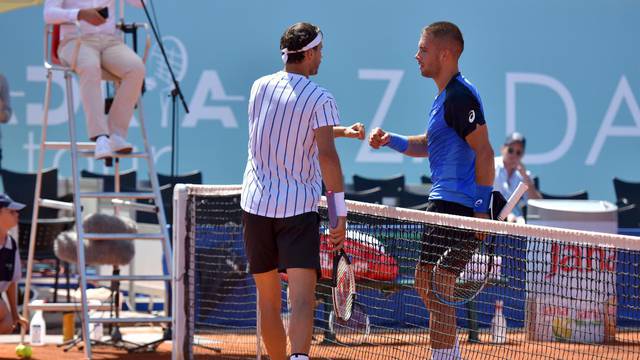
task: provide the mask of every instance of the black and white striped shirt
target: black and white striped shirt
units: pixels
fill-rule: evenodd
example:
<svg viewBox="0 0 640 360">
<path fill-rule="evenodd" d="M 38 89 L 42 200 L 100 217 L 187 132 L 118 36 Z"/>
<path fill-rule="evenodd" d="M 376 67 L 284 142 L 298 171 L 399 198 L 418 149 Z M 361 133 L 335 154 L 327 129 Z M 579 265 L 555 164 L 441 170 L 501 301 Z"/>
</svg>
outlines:
<svg viewBox="0 0 640 360">
<path fill-rule="evenodd" d="M 243 181 L 243 188 L 241 198 L 241 206 L 244 211 L 257 215 L 275 218 L 289 217 L 317 210 L 317 204 L 320 198 L 322 177 L 319 166 L 317 145 L 315 139 L 314 130 L 321 127 L 339 125 L 339 115 L 334 98 L 328 91 L 301 75 L 281 71 L 256 80 L 252 86 L 248 109 L 249 127 L 248 159 Z"/>
</svg>

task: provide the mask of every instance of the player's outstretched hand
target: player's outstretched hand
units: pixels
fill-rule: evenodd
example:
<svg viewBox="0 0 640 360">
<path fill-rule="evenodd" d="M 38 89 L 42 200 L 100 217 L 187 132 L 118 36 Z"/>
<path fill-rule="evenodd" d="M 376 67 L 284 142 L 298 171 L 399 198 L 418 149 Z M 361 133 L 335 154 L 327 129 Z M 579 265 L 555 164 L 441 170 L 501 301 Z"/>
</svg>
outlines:
<svg viewBox="0 0 640 360">
<path fill-rule="evenodd" d="M 388 144 L 390 140 L 390 135 L 386 132 L 380 128 L 376 128 L 374 129 L 373 129 L 369 136 L 369 144 L 372 148 L 377 149 Z"/>
<path fill-rule="evenodd" d="M 362 140 L 364 140 L 365 136 L 365 127 L 363 123 L 357 122 L 346 128 L 345 129 L 344 136 L 348 138 L 356 138 Z"/>
</svg>

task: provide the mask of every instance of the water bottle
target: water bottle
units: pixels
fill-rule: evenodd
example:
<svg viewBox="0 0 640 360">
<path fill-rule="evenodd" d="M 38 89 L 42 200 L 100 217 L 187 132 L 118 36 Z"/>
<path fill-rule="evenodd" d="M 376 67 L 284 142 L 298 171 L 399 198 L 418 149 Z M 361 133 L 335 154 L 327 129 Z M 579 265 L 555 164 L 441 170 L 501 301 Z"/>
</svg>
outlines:
<svg viewBox="0 0 640 360">
<path fill-rule="evenodd" d="M 31 345 L 36 346 L 41 346 L 45 345 L 46 328 L 46 324 L 44 319 L 42 310 L 37 310 L 30 323 L 30 329 Z"/>
<path fill-rule="evenodd" d="M 101 341 L 102 337 L 103 337 L 104 333 L 103 323 L 90 323 L 89 326 L 89 336 L 91 340 L 97 341 Z M 100 301 L 96 300 L 89 300 L 89 305 L 93 306 L 95 305 L 96 306 L 100 305 Z M 92 310 L 91 309 L 90 314 L 90 315 L 94 315 L 96 311 Z"/>
<path fill-rule="evenodd" d="M 507 325 L 506 320 L 503 313 L 503 300 L 497 300 L 495 307 L 495 314 L 491 322 L 491 328 L 492 342 L 498 344 L 504 344 L 507 339 Z"/>
<path fill-rule="evenodd" d="M 90 339 L 96 341 L 101 341 L 102 338 L 104 334 L 103 328 L 103 324 L 101 323 L 91 323 L 89 326 L 90 335 Z"/>
</svg>

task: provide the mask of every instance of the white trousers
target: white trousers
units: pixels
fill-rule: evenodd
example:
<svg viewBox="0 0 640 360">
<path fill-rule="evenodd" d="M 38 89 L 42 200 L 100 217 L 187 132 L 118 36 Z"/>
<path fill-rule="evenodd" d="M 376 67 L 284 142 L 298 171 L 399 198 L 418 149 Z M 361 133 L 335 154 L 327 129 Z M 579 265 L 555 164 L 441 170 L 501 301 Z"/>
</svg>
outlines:
<svg viewBox="0 0 640 360">
<path fill-rule="evenodd" d="M 145 73 L 145 67 L 139 56 L 125 44 L 119 36 L 113 35 L 95 34 L 82 37 L 74 71 L 78 74 L 79 78 L 81 98 L 84 109 L 89 138 L 93 139 L 100 135 L 110 135 L 114 133 L 126 138 L 128 129 L 134 109 L 140 95 Z M 114 75 L 121 80 L 108 116 L 104 116 L 104 100 L 101 87 L 102 73 L 103 69 Z M 65 38 L 59 52 L 60 57 L 67 65 L 71 63 L 76 44 L 76 40 Z"/>
</svg>

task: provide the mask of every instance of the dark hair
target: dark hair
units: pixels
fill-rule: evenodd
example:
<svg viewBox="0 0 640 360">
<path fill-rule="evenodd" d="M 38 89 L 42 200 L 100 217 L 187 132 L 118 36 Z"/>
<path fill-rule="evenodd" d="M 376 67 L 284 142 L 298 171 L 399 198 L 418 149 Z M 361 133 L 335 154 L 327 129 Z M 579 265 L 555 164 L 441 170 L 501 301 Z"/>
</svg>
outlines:
<svg viewBox="0 0 640 360">
<path fill-rule="evenodd" d="M 300 22 L 290 26 L 283 34 L 280 40 L 280 48 L 281 50 L 286 48 L 291 51 L 299 50 L 311 42 L 321 31 L 318 26 L 304 22 Z M 287 63 L 300 63 L 304 58 L 304 52 L 288 55 Z"/>
<path fill-rule="evenodd" d="M 423 29 L 423 35 L 429 35 L 436 39 L 440 40 L 444 40 L 448 42 L 452 42 L 455 46 L 454 50 L 457 53 L 457 57 L 461 55 L 464 49 L 464 41 L 463 36 L 459 28 L 454 24 L 450 22 L 443 21 L 439 22 L 435 22 L 431 24 Z"/>
</svg>

